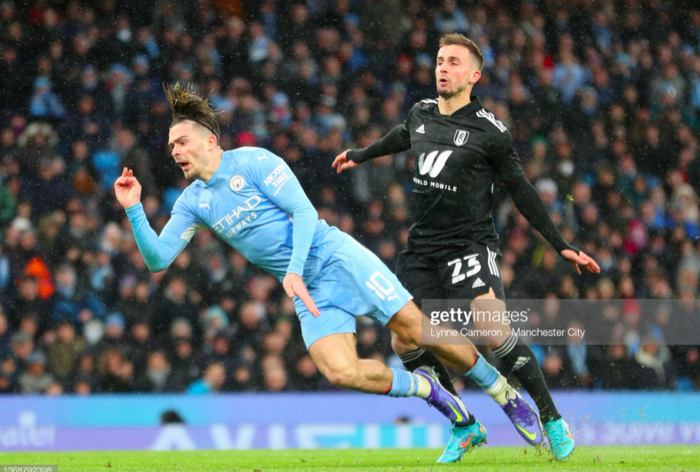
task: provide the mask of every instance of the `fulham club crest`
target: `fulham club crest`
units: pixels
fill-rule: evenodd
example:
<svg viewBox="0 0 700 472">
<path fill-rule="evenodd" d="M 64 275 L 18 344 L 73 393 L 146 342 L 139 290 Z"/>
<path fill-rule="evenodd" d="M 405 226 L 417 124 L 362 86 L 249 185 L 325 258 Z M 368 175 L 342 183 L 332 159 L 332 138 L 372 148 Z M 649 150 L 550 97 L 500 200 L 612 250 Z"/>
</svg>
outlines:
<svg viewBox="0 0 700 472">
<path fill-rule="evenodd" d="M 469 136 L 469 132 L 465 130 L 457 130 L 454 137 L 454 142 L 456 146 L 461 146 L 467 142 Z"/>
<path fill-rule="evenodd" d="M 230 188 L 235 192 L 239 192 L 240 191 L 244 188 L 245 184 L 245 179 L 240 175 L 235 175 L 230 178 L 229 184 Z"/>
</svg>

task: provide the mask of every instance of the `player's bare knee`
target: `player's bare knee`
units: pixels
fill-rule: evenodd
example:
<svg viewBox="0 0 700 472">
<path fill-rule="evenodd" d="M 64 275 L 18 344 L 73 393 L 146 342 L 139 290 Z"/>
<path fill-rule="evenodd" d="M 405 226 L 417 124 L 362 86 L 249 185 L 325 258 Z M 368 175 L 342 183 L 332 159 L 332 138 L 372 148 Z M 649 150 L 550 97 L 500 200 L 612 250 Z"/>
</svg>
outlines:
<svg viewBox="0 0 700 472">
<path fill-rule="evenodd" d="M 408 327 L 396 333 L 398 342 L 402 344 L 402 349 L 406 352 L 417 349 L 421 344 L 421 329 L 420 325 L 413 327 Z M 392 346 L 393 348 L 393 341 Z"/>
<path fill-rule="evenodd" d="M 493 313 L 504 311 L 506 307 L 504 301 L 496 298 L 492 288 L 489 292 L 474 299 L 471 304 L 471 308 L 474 314 L 474 325 L 476 329 L 488 332 L 490 335 L 482 337 L 483 341 L 490 347 L 498 347 L 510 336 L 510 327 L 500 321 L 495 321 L 500 318 L 493 317 Z"/>
<path fill-rule="evenodd" d="M 499 347 L 510 337 L 511 331 L 510 327 L 501 323 L 497 321 L 495 322 L 478 322 L 473 325 L 478 330 L 483 331 L 489 334 L 482 336 L 482 339 L 486 345 L 493 349 Z"/>
<path fill-rule="evenodd" d="M 395 334 L 392 335 L 391 344 L 392 348 L 395 353 L 400 356 L 408 352 L 418 349 L 418 344 L 413 343 L 409 343 L 405 341 Z"/>
<path fill-rule="evenodd" d="M 479 309 L 483 310 L 487 309 L 492 308 L 500 305 L 500 301 L 494 296 L 492 296 L 490 291 L 490 293 L 485 294 L 475 298 L 471 303 L 471 309 Z"/>
<path fill-rule="evenodd" d="M 474 299 L 470 305 L 471 310 L 474 312 L 488 313 L 501 312 L 506 309 L 504 301 L 497 298 L 490 292 Z M 485 320 L 487 321 L 492 317 L 487 315 L 475 316 L 475 323 L 481 322 Z"/>
</svg>

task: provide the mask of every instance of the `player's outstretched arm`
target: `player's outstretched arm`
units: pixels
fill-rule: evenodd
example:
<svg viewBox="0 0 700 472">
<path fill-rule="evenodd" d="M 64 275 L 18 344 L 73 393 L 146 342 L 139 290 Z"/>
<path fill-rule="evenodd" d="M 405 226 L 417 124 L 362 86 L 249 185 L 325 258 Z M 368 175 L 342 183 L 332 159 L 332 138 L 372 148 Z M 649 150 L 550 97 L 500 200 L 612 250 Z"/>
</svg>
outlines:
<svg viewBox="0 0 700 472">
<path fill-rule="evenodd" d="M 564 239 L 551 218 L 543 201 L 534 187 L 523 174 L 511 180 L 504 183 L 518 209 L 534 228 L 539 231 L 552 246 L 566 259 L 570 261 L 577 273 L 581 273 L 580 265 L 586 267 L 590 272 L 599 273 L 601 269 L 592 258 L 571 245 Z"/>
<path fill-rule="evenodd" d="M 140 202 L 141 186 L 131 170 L 124 168 L 122 175 L 115 181 L 115 193 L 118 200 L 125 209 L 132 226 L 136 242 L 147 266 L 151 272 L 157 272 L 167 268 L 187 244 L 196 230 L 197 226 L 194 216 L 185 211 L 182 204 L 178 201 L 171 217 L 159 237 L 151 228 Z"/>
<path fill-rule="evenodd" d="M 581 273 L 580 265 L 585 266 L 590 272 L 599 273 L 601 269 L 594 260 L 568 243 L 562 236 L 556 227 L 549 214 L 545 205 L 537 191 L 524 175 L 523 169 L 513 143 L 512 135 L 506 130 L 501 130 L 501 133 L 494 134 L 488 145 L 489 154 L 492 166 L 504 183 L 516 206 L 534 228 L 540 232 L 543 236 L 565 259 L 569 260 L 577 273 Z"/>
<path fill-rule="evenodd" d="M 386 135 L 371 145 L 365 148 L 347 150 L 336 157 L 331 168 L 337 168 L 337 172 L 340 173 L 346 169 L 356 167 L 366 161 L 375 158 L 408 150 L 411 146 L 410 139 L 410 134 L 405 123 L 394 128 Z"/>
</svg>

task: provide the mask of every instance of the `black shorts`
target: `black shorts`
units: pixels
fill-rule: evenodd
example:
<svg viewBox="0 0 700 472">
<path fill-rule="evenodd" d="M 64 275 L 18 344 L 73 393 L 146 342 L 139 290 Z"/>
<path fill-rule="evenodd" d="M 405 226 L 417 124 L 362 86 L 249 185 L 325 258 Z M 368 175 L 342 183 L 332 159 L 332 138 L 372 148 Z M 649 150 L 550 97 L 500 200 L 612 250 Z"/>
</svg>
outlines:
<svg viewBox="0 0 700 472">
<path fill-rule="evenodd" d="M 423 299 L 459 299 L 472 300 L 476 297 L 488 293 L 491 287 L 497 299 L 505 300 L 505 295 L 499 267 L 501 257 L 498 253 L 484 244 L 474 243 L 469 247 L 454 251 L 447 256 L 436 258 L 430 256 L 407 251 L 403 251 L 399 256 L 396 273 L 403 286 L 412 294 L 417 305 L 421 307 Z"/>
</svg>

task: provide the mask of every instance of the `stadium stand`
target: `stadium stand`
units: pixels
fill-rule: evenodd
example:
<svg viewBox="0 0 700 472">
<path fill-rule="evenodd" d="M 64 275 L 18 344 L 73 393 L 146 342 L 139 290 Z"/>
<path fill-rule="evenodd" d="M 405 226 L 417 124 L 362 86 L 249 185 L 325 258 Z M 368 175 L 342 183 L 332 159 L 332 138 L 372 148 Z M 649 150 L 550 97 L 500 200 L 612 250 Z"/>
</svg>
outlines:
<svg viewBox="0 0 700 472">
<path fill-rule="evenodd" d="M 402 121 L 413 102 L 436 97 L 433 72 L 437 41 L 443 32 L 460 31 L 477 41 L 486 58 L 483 76 L 474 91 L 512 132 L 528 178 L 534 183 L 564 235 L 601 263 L 602 274 L 578 276 L 527 224 L 501 190 L 496 188 L 495 223 L 501 235 L 503 277 L 508 298 L 695 299 L 700 271 L 700 160 L 698 144 L 700 121 L 700 11 L 693 2 L 597 1 L 311 0 L 304 2 L 218 0 L 123 1 L 3 0 L 0 4 L 0 393 L 188 392 L 321 390 L 334 388 L 322 378 L 303 346 L 293 305 L 276 279 L 259 271 L 207 231 L 201 231 L 167 271 L 151 274 L 146 268 L 111 187 L 122 166 L 132 167 L 144 188 L 144 208 L 154 228 L 162 228 L 178 195 L 187 184 L 166 152 L 169 112 L 160 83 L 193 81 L 221 111 L 221 147 L 264 146 L 284 158 L 294 170 L 322 218 L 353 235 L 392 267 L 406 242 L 410 216 L 412 153 L 382 158 L 337 176 L 329 165 L 345 148 L 366 146 Z M 609 346 L 536 346 L 549 386 L 564 389 L 700 389 L 700 346 L 671 346 L 653 325 L 619 322 Z M 359 355 L 399 363 L 390 350 L 388 332 L 370 323 L 358 323 Z"/>
</svg>

